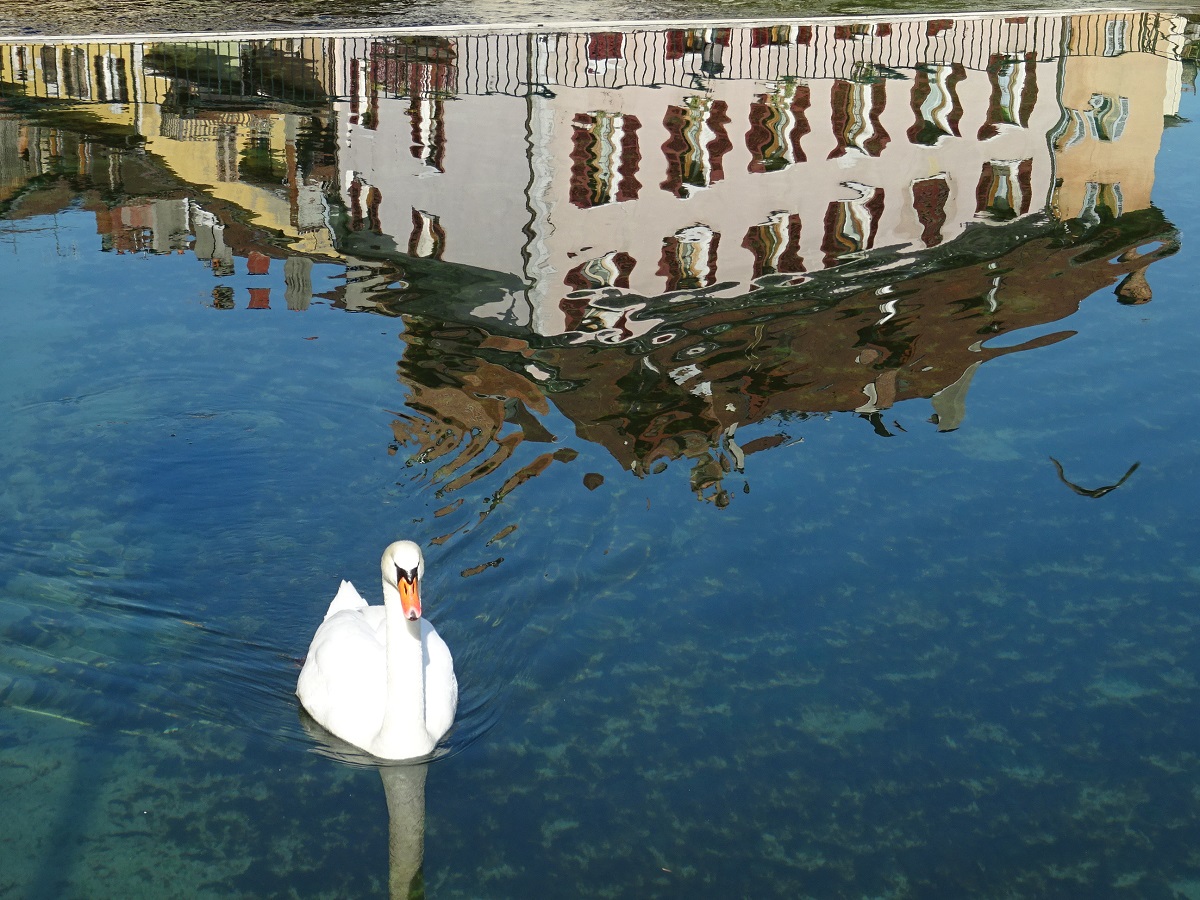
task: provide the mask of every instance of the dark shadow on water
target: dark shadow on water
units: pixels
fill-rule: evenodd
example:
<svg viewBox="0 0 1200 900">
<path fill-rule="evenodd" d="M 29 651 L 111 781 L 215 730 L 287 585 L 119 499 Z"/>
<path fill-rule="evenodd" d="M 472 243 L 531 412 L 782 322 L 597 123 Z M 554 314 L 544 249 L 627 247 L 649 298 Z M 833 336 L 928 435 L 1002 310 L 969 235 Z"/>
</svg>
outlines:
<svg viewBox="0 0 1200 900">
<path fill-rule="evenodd" d="M 77 869 L 89 839 L 88 831 L 97 812 L 100 785 L 104 784 L 112 773 L 118 753 L 108 741 L 79 740 L 72 764 L 72 774 L 63 793 L 64 801 L 58 809 L 52 812 L 52 823 L 44 830 L 52 838 L 46 842 L 49 851 L 40 858 L 36 874 L 25 896 L 33 898 L 67 896 L 77 876 Z"/>
</svg>

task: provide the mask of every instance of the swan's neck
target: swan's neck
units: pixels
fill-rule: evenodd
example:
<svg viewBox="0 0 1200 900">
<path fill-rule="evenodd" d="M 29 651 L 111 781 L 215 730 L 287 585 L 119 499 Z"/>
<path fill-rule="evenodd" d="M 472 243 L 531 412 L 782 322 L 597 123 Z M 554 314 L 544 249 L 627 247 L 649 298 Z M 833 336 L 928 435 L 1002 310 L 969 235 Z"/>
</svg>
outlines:
<svg viewBox="0 0 1200 900">
<path fill-rule="evenodd" d="M 411 621 L 404 616 L 399 597 L 394 588 L 385 585 L 386 660 L 387 666 L 387 699 L 383 719 L 373 752 L 378 756 L 391 759 L 408 759 L 427 755 L 433 748 L 426 722 L 425 687 L 423 650 L 421 640 L 421 620 Z"/>
</svg>

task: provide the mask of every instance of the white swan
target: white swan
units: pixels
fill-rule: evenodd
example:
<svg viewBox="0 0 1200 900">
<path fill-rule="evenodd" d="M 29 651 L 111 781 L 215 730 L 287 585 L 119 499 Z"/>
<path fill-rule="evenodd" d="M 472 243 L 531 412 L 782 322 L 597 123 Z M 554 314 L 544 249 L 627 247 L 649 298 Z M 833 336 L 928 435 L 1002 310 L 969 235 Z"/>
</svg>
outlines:
<svg viewBox="0 0 1200 900">
<path fill-rule="evenodd" d="M 388 546 L 381 560 L 384 606 L 369 606 L 350 583 L 344 580 L 313 638 L 295 690 L 304 708 L 320 724 L 336 736 L 380 758 L 398 760 L 427 756 L 453 723 L 457 705 L 457 683 L 449 649 L 430 623 L 422 618 L 419 586 L 425 570 L 421 549 L 411 541 L 398 541 Z"/>
</svg>

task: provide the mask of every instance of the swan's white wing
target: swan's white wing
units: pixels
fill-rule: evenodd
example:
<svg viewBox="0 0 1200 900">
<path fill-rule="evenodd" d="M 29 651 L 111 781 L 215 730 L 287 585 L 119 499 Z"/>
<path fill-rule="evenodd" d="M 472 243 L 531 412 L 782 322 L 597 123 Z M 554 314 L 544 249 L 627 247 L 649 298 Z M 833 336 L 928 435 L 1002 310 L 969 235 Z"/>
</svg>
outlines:
<svg viewBox="0 0 1200 900">
<path fill-rule="evenodd" d="M 343 580 L 325 615 L 326 620 L 336 613 L 345 610 L 355 610 L 369 607 L 368 603 L 359 593 L 349 581 Z"/>
<path fill-rule="evenodd" d="M 449 730 L 454 721 L 457 707 L 458 691 L 452 658 L 449 648 L 427 619 L 422 619 L 422 643 L 424 650 L 426 673 L 426 726 L 435 743 Z"/>
<path fill-rule="evenodd" d="M 384 608 L 365 606 L 332 612 L 317 629 L 297 685 L 297 696 L 313 718 L 332 733 L 359 747 L 367 748 L 381 727 L 386 698 L 386 674 Z"/>
</svg>

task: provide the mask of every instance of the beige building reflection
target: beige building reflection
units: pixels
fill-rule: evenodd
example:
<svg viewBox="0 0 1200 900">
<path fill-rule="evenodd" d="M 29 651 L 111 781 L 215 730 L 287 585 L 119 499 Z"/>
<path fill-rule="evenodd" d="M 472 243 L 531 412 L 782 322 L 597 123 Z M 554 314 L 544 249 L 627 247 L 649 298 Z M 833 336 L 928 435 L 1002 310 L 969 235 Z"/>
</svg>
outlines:
<svg viewBox="0 0 1200 900">
<path fill-rule="evenodd" d="M 1099 204 L 1115 214 L 1147 207 L 1163 119 L 1177 108 L 1182 71 L 1177 53 L 1187 21 L 1182 16 L 1130 13 L 775 25 L 770 27 L 466 37 L 410 42 L 365 39 L 340 43 L 338 93 L 347 97 L 338 117 L 344 192 L 360 223 L 398 237 L 412 254 L 517 274 L 530 286 L 502 312 L 542 334 L 621 342 L 642 329 L 610 310 L 614 293 L 642 297 L 697 290 L 733 296 L 759 283 L 798 282 L 853 255 L 883 247 L 931 248 L 952 240 L 968 228 L 1051 212 L 1061 219 L 1090 216 Z M 518 116 L 495 93 L 519 94 L 525 107 Z"/>
</svg>

